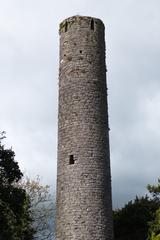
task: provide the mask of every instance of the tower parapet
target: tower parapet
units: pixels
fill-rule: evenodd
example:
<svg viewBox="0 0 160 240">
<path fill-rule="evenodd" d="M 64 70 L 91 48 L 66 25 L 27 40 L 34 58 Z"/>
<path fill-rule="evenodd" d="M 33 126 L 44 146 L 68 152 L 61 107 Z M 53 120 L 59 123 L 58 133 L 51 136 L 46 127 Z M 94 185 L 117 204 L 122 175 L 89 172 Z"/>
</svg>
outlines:
<svg viewBox="0 0 160 240">
<path fill-rule="evenodd" d="M 99 27 L 104 28 L 104 24 L 103 23 L 100 19 L 84 16 L 75 15 L 77 16 L 70 17 L 61 22 L 59 26 L 59 32 L 60 34 L 64 32 L 66 32 L 70 29 L 73 24 L 74 24 L 75 27 L 75 23 L 79 29 L 80 26 L 80 28 L 82 27 L 87 28 L 93 30 L 99 29 Z"/>
</svg>

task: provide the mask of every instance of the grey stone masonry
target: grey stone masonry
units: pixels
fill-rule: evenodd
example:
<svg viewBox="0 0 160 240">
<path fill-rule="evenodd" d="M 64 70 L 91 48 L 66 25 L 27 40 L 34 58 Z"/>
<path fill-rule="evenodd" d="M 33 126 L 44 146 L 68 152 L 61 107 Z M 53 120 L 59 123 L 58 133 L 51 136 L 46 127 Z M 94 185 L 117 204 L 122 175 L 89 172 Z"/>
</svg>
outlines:
<svg viewBox="0 0 160 240">
<path fill-rule="evenodd" d="M 60 58 L 59 81 L 59 103 L 58 126 L 58 155 L 57 178 L 57 197 L 56 228 L 56 240 L 113 240 L 112 217 L 111 183 L 110 168 L 109 137 L 107 97 L 105 56 L 104 23 L 100 20 L 95 18 L 80 16 L 73 16 L 63 21 L 60 25 L 59 34 L 60 32 Z"/>
</svg>

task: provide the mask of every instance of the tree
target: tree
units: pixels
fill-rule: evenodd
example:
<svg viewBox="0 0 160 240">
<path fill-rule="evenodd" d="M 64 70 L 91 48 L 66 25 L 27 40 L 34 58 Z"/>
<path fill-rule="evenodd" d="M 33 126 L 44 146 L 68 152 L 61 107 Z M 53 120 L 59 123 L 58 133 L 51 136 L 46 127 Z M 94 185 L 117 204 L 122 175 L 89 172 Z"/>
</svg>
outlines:
<svg viewBox="0 0 160 240">
<path fill-rule="evenodd" d="M 157 185 L 154 185 L 148 184 L 147 188 L 150 194 L 152 199 L 158 203 L 160 203 L 160 178 L 158 178 L 158 181 Z"/>
<path fill-rule="evenodd" d="M 148 239 L 151 240 L 160 240 L 160 179 L 158 179 L 158 181 L 157 185 L 150 185 L 150 183 L 147 187 L 148 190 L 151 195 L 151 198 L 157 203 L 159 207 L 155 214 L 155 216 L 154 220 L 152 220 L 149 224 Z"/>
<path fill-rule="evenodd" d="M 29 197 L 26 192 L 25 189 L 14 186 L 16 182 L 17 184 L 21 179 L 23 175 L 19 168 L 18 164 L 15 160 L 15 153 L 10 149 L 6 149 L 1 143 L 4 137 L 4 132 L 1 132 L 0 135 L 0 214 L 0 240 L 4 239 L 11 240 L 29 240 L 33 239 L 34 230 L 32 226 L 32 219 L 30 213 L 30 201 Z"/>
<path fill-rule="evenodd" d="M 154 218 L 154 214 L 160 205 L 152 199 L 150 199 L 147 195 L 145 196 L 140 198 L 136 197 L 134 201 L 131 201 L 126 204 L 122 209 L 115 210 L 113 215 L 114 217 L 114 221 L 115 239 L 118 240 L 146 240 L 146 239 L 148 235 L 148 231 L 149 225 L 148 227 L 148 222 L 153 220 Z"/>
<path fill-rule="evenodd" d="M 43 240 L 47 239 L 49 240 L 54 239 L 54 214 L 55 216 L 54 198 L 50 193 L 50 186 L 41 184 L 40 178 L 38 175 L 37 178 L 33 180 L 27 177 L 24 178 L 17 184 L 21 187 L 25 189 L 30 199 L 31 207 L 31 214 L 33 221 L 33 228 L 34 228 L 36 232 L 34 236 L 34 239 Z"/>
<path fill-rule="evenodd" d="M 120 239 L 127 240 L 147 240 L 145 239 L 152 240 L 160 240 L 160 179 L 158 179 L 158 181 L 157 185 L 148 185 L 147 188 L 149 192 L 149 194 L 145 196 L 140 198 L 136 197 L 134 201 L 129 202 L 122 208 L 114 211 L 114 217 L 115 239 L 118 240 L 122 240 Z"/>
<path fill-rule="evenodd" d="M 149 235 L 148 239 L 151 240 L 160 240 L 160 209 L 159 209 L 156 211 L 155 218 L 152 222 L 151 221 L 149 225 L 150 225 L 149 231 Z"/>
</svg>

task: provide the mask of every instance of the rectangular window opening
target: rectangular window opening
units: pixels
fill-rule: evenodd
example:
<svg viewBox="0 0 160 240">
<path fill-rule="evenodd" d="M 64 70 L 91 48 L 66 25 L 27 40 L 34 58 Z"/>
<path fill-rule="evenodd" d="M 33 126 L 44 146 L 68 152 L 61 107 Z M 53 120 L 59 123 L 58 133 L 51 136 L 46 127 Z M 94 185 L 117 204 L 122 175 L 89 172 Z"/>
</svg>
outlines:
<svg viewBox="0 0 160 240">
<path fill-rule="evenodd" d="M 71 155 L 69 157 L 69 164 L 72 165 L 75 163 L 74 157 L 75 156 Z"/>
<path fill-rule="evenodd" d="M 68 23 L 66 21 L 65 26 L 65 32 L 67 32 L 68 28 Z"/>
<path fill-rule="evenodd" d="M 91 30 L 94 30 L 94 20 L 92 18 L 91 23 Z"/>
</svg>

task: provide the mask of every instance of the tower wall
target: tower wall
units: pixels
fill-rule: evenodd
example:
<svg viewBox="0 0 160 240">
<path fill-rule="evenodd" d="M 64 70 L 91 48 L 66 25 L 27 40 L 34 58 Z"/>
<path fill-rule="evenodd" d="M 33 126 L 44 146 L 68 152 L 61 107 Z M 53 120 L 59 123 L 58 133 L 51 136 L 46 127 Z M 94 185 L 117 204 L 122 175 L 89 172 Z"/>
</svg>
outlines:
<svg viewBox="0 0 160 240">
<path fill-rule="evenodd" d="M 56 225 L 56 240 L 112 240 L 112 214 L 111 191 L 110 162 L 109 149 L 108 118 L 106 80 L 105 52 L 104 31 L 104 25 L 101 20 L 88 17 L 74 16 L 63 21 L 60 25 L 60 59 L 59 82 L 59 104 L 58 127 L 58 155 L 57 178 L 57 202 Z"/>
</svg>

